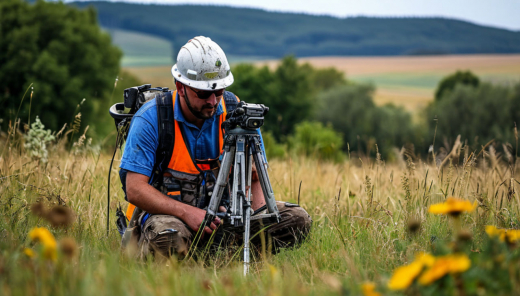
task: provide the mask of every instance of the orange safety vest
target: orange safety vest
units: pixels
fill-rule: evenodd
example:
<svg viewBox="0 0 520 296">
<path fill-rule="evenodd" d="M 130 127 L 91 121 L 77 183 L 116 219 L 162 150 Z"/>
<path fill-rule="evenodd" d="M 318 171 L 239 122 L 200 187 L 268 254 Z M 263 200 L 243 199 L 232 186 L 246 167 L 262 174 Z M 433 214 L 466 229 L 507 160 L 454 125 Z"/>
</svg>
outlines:
<svg viewBox="0 0 520 296">
<path fill-rule="evenodd" d="M 172 177 L 171 171 L 175 172 L 175 176 L 179 172 L 181 175 L 200 176 L 206 171 L 211 170 L 211 166 L 206 163 L 198 163 L 191 157 L 184 139 L 178 122 L 175 119 L 175 132 L 173 152 L 167 170 L 162 174 L 166 177 Z M 221 102 L 224 112 L 219 117 L 219 127 L 226 118 L 227 112 L 225 101 L 222 96 Z M 129 203 L 126 213 L 126 217 L 130 220 L 135 209 L 135 205 Z M 224 137 L 223 129 L 219 128 L 219 140 L 220 154 L 222 153 Z M 170 191 L 170 192 L 162 190 L 163 193 L 172 197 L 181 195 L 181 191 Z M 173 107 L 175 108 L 176 91 L 172 92 Z"/>
</svg>

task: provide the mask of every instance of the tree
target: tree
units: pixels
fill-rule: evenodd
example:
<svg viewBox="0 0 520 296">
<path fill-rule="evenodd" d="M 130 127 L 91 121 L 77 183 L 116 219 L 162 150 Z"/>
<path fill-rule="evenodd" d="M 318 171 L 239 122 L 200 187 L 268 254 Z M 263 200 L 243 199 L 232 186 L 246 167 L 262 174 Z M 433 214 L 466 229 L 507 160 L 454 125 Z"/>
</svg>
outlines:
<svg viewBox="0 0 520 296">
<path fill-rule="evenodd" d="M 445 139 L 453 141 L 460 134 L 463 140 L 468 140 L 468 144 L 474 144 L 473 148 L 479 149 L 490 140 L 494 139 L 503 142 L 512 142 L 515 140 L 513 132 L 514 125 L 519 120 L 517 108 L 520 106 L 519 86 L 514 87 L 499 85 L 495 85 L 488 83 L 481 83 L 478 87 L 474 87 L 466 85 L 458 85 L 451 91 L 444 96 L 441 100 L 433 102 L 426 110 L 426 118 L 430 119 L 437 118 L 437 130 L 436 134 L 438 139 Z M 432 120 L 429 127 L 431 139 L 435 130 L 435 125 Z"/>
<path fill-rule="evenodd" d="M 478 87 L 479 83 L 480 83 L 480 79 L 470 71 L 457 71 L 457 72 L 442 79 L 439 83 L 435 93 L 435 100 L 437 101 L 439 100 L 450 91 L 454 89 L 456 85 L 460 84 L 467 85 L 474 87 Z"/>
<path fill-rule="evenodd" d="M 34 4 L 29 4 L 22 0 L 1 0 L 0 5 L 0 118 L 4 119 L 4 125 L 18 115 L 24 122 L 33 121 L 37 114 L 49 129 L 56 130 L 66 123 L 71 122 L 78 103 L 85 99 L 80 110 L 83 121 L 94 122 L 99 114 L 106 113 L 109 103 L 109 98 L 119 71 L 119 63 L 122 53 L 118 48 L 112 45 L 110 36 L 98 27 L 96 12 L 91 8 L 82 10 L 60 3 L 51 3 L 39 0 Z M 20 106 L 24 94 L 31 84 L 33 88 L 34 94 L 31 101 L 29 90 Z M 19 115 L 17 109 L 21 106 Z"/>
<path fill-rule="evenodd" d="M 308 70 L 310 74 L 310 79 L 315 93 L 328 90 L 340 86 L 345 85 L 348 83 L 343 72 L 340 71 L 333 67 L 327 68 L 314 69 L 309 63 L 303 65 L 304 69 Z"/>
<path fill-rule="evenodd" d="M 264 104 L 270 108 L 270 112 L 265 118 L 265 129 L 271 131 L 275 138 L 279 140 L 293 132 L 296 124 L 311 119 L 314 115 L 314 109 L 317 104 L 315 98 L 319 92 L 347 83 L 343 73 L 333 68 L 315 69 L 309 64 L 298 64 L 295 56 L 286 56 L 273 72 L 266 66 L 259 68 L 249 64 L 241 64 L 234 66 L 232 70 L 235 80 L 234 84 L 228 89 L 247 102 Z"/>
<path fill-rule="evenodd" d="M 292 133 L 296 124 L 310 118 L 313 114 L 314 101 L 314 94 L 310 78 L 310 73 L 305 66 L 298 65 L 296 58 L 293 56 L 286 56 L 278 67 L 274 72 L 274 91 L 276 95 L 269 98 L 269 103 L 275 112 L 274 116 L 270 119 L 272 130 L 275 135 L 288 135 Z"/>
</svg>

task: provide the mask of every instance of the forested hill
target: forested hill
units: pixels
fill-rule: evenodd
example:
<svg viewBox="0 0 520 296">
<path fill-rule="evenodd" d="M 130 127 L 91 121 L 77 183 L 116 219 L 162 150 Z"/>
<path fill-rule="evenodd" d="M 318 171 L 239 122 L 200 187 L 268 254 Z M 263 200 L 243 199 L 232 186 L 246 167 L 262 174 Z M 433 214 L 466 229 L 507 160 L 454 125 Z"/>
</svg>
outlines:
<svg viewBox="0 0 520 296">
<path fill-rule="evenodd" d="M 96 7 L 101 25 L 105 27 L 137 31 L 162 37 L 171 40 L 175 51 L 189 39 L 198 35 L 208 36 L 220 44 L 226 53 L 234 55 L 276 57 L 291 54 L 298 56 L 355 55 L 399 55 L 422 54 L 520 53 L 520 32 L 482 26 L 463 21 L 443 18 L 386 18 L 360 17 L 338 18 L 327 16 L 317 16 L 302 14 L 270 12 L 262 10 L 216 6 L 174 5 L 150 5 L 102 2 L 76 2 L 70 4 L 82 7 L 92 5 Z"/>
</svg>

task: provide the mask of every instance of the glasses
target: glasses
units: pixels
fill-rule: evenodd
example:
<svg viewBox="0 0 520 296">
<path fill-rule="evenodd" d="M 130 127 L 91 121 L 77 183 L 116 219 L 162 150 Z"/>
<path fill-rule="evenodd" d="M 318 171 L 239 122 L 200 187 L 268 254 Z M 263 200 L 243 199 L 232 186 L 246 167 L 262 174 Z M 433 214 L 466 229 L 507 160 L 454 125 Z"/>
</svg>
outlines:
<svg viewBox="0 0 520 296">
<path fill-rule="evenodd" d="M 222 96 L 224 94 L 225 90 L 226 89 L 222 89 L 214 91 L 208 91 L 196 90 L 190 87 L 187 87 L 196 94 L 199 99 L 206 100 L 211 97 L 212 94 L 214 94 L 217 98 Z"/>
</svg>

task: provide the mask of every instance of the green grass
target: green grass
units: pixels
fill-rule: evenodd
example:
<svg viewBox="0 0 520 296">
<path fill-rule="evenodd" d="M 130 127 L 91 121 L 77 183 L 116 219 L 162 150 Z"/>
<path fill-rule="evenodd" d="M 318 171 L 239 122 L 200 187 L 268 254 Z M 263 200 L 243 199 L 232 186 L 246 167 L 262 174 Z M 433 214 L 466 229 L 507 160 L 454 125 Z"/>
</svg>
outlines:
<svg viewBox="0 0 520 296">
<path fill-rule="evenodd" d="M 164 263 L 140 261 L 126 256 L 120 249 L 120 237 L 115 228 L 113 215 L 118 204 L 125 206 L 117 174 L 118 155 L 112 172 L 111 187 L 111 230 L 108 236 L 105 231 L 107 178 L 110 156 L 85 143 L 77 145 L 69 152 L 64 148 L 71 146 L 62 138 L 57 143 L 48 145 L 49 162 L 45 163 L 30 157 L 21 147 L 21 137 L 11 133 L 0 145 L 0 295 L 299 295 L 359 295 L 361 282 L 372 281 L 378 284 L 378 290 L 390 295 L 397 294 L 386 290 L 386 283 L 394 268 L 410 262 L 418 251 L 437 252 L 440 244 L 451 241 L 454 230 L 448 217 L 427 214 L 429 204 L 440 202 L 450 195 L 473 201 L 480 198 L 482 206 L 474 213 L 462 215 L 462 225 L 473 233 L 472 249 L 483 249 L 483 225 L 490 224 L 511 228 L 519 228 L 520 198 L 518 184 L 512 182 L 513 190 L 500 184 L 512 178 L 511 172 L 519 173 L 516 165 L 513 172 L 491 155 L 483 155 L 490 167 L 477 167 L 475 163 L 457 164 L 440 169 L 424 162 L 387 164 L 367 159 L 358 159 L 337 164 L 293 156 L 284 160 L 271 160 L 269 172 L 277 200 L 298 201 L 298 186 L 302 180 L 301 203 L 314 220 L 312 231 L 300 248 L 283 250 L 275 256 L 256 255 L 249 276 L 243 277 L 240 257 L 224 250 L 201 260 L 171 261 Z M 56 263 L 27 258 L 22 252 L 25 247 L 37 248 L 26 235 L 36 226 L 50 229 L 58 241 L 65 237 L 73 237 L 79 244 L 79 257 L 69 260 L 60 254 Z M 31 214 L 30 206 L 38 200 L 52 206 L 61 203 L 73 210 L 76 216 L 75 222 L 68 228 L 52 228 L 46 220 Z M 415 217 L 421 221 L 420 231 L 414 236 L 407 232 L 407 217 Z"/>
<path fill-rule="evenodd" d="M 403 88 L 413 88 L 434 89 L 438 83 L 443 77 L 442 75 L 433 73 L 380 73 L 382 74 L 361 75 L 350 77 L 352 80 L 362 82 L 370 82 L 379 87 L 387 87 L 391 86 Z"/>
</svg>

